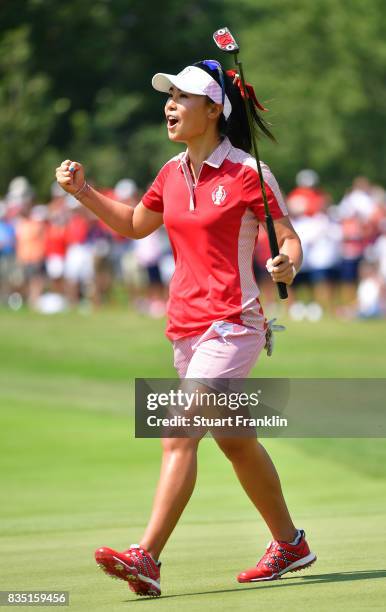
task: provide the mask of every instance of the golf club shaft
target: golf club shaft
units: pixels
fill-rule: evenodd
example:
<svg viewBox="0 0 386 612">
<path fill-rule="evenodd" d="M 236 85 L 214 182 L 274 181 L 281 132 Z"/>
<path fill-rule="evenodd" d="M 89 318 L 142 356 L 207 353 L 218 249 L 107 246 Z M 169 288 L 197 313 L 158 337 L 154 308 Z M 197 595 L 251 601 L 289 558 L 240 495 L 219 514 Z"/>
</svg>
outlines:
<svg viewBox="0 0 386 612">
<path fill-rule="evenodd" d="M 269 241 L 272 259 L 278 255 L 279 255 L 279 249 L 276 234 L 272 217 L 269 210 L 263 175 L 261 167 L 253 124 L 249 102 L 242 65 L 241 61 L 239 61 L 237 53 L 235 53 L 234 56 L 235 61 L 239 74 L 244 94 L 244 100 L 252 142 L 254 156 L 256 160 L 264 206 L 265 216 L 265 220 Z M 286 299 L 288 295 L 286 284 L 282 282 L 278 282 L 277 284 L 279 296 L 282 299 Z"/>
</svg>

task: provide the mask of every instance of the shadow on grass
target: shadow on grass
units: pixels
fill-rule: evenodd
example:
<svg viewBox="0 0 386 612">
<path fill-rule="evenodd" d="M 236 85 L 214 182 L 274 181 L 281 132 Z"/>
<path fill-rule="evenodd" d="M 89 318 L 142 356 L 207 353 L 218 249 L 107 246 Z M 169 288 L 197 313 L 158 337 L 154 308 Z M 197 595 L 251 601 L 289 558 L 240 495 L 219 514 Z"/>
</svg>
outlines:
<svg viewBox="0 0 386 612">
<path fill-rule="evenodd" d="M 277 580 L 271 581 L 268 583 L 261 583 L 252 586 L 253 583 L 244 584 L 236 588 L 217 590 L 209 590 L 201 592 L 187 593 L 179 593 L 162 596 L 161 599 L 193 596 L 213 594 L 217 594 L 235 592 L 247 592 L 251 590 L 271 588 L 308 586 L 314 584 L 337 582 L 341 582 L 382 578 L 386 578 L 386 570 L 365 570 L 361 571 L 356 571 L 340 572 L 324 574 L 314 574 L 310 576 L 290 576 Z M 141 597 L 134 602 L 142 602 L 155 599 L 152 597 Z M 133 600 L 125 600 L 133 603 Z"/>
</svg>

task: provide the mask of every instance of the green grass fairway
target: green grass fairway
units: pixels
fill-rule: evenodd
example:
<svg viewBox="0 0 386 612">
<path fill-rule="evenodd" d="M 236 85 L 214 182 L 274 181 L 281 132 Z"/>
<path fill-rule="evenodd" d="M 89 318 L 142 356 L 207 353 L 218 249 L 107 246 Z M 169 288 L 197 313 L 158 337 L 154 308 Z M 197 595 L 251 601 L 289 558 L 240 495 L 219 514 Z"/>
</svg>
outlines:
<svg viewBox="0 0 386 612">
<path fill-rule="evenodd" d="M 159 441 L 133 439 L 133 378 L 174 376 L 171 347 L 163 335 L 164 322 L 152 321 L 127 311 L 107 311 L 91 316 L 74 314 L 46 317 L 21 312 L 16 314 L 0 312 L 0 413 L 1 533 L 0 590 L 70 590 L 71 610 L 112 612 L 132 609 L 137 612 L 153 609 L 163 612 L 229 610 L 343 611 L 384 610 L 386 595 L 386 448 L 385 440 L 312 440 L 272 439 L 264 441 L 280 473 L 287 500 L 297 525 L 305 529 L 319 561 L 305 572 L 291 574 L 271 584 L 238 585 L 234 575 L 259 560 L 270 535 L 239 486 L 229 464 L 209 438 L 201 443 L 199 455 L 199 477 L 196 491 L 162 557 L 162 597 L 157 600 L 136 599 L 124 583 L 111 580 L 94 565 L 93 550 L 102 544 L 121 549 L 139 540 L 150 510 L 154 488 L 158 477 L 160 451 Z M 273 358 L 262 357 L 254 376 L 330 377 L 385 377 L 386 322 L 288 323 L 288 332 L 279 336 Z"/>
</svg>

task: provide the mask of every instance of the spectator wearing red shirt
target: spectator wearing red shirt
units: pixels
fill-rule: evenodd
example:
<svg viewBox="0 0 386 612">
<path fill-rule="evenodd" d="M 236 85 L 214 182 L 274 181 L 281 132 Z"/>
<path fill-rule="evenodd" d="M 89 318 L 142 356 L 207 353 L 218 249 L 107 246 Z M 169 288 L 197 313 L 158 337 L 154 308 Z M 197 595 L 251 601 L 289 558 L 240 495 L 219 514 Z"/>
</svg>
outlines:
<svg viewBox="0 0 386 612">
<path fill-rule="evenodd" d="M 331 196 L 319 186 L 319 175 L 312 169 L 303 169 L 296 176 L 297 187 L 288 194 L 287 203 L 293 224 L 302 242 L 303 248 L 303 262 L 302 269 L 295 279 L 293 290 L 295 296 L 304 295 L 304 286 L 306 286 L 308 295 L 312 301 L 307 305 L 295 302 L 294 309 L 290 309 L 290 314 L 303 313 L 312 320 L 318 320 L 324 311 L 333 312 L 336 290 L 336 282 L 339 276 L 340 252 L 340 229 L 334 219 Z"/>
<path fill-rule="evenodd" d="M 371 185 L 366 177 L 355 177 L 352 186 L 340 203 L 338 208 L 342 229 L 342 257 L 340 273 L 342 284 L 342 295 L 343 303 L 347 305 L 355 305 L 357 286 L 359 278 L 359 267 L 364 255 L 365 249 L 373 237 L 373 224 L 372 219 L 376 212 L 377 207 L 371 193 Z"/>
<path fill-rule="evenodd" d="M 67 218 L 65 213 L 59 211 L 55 212 L 50 208 L 49 216 L 46 228 L 45 261 L 45 267 L 47 276 L 51 284 L 52 291 L 63 293 L 64 290 L 63 281 L 65 258 L 67 247 L 67 231 L 66 226 Z"/>
<path fill-rule="evenodd" d="M 329 195 L 319 187 L 319 175 L 313 169 L 305 169 L 298 172 L 296 176 L 296 188 L 291 191 L 287 197 L 287 203 L 290 208 L 294 208 L 298 211 L 302 210 L 302 214 L 308 216 L 312 216 L 325 210 L 326 206 L 331 203 L 331 199 Z"/>
<path fill-rule="evenodd" d="M 67 246 L 64 265 L 64 276 L 66 284 L 66 292 L 70 304 L 76 305 L 82 297 L 88 297 L 92 292 L 92 285 L 94 277 L 94 259 L 93 248 L 88 242 L 88 236 L 90 225 L 90 215 L 88 211 L 76 205 L 76 201 L 72 198 L 67 201 L 69 217 L 66 227 L 65 239 Z"/>
</svg>

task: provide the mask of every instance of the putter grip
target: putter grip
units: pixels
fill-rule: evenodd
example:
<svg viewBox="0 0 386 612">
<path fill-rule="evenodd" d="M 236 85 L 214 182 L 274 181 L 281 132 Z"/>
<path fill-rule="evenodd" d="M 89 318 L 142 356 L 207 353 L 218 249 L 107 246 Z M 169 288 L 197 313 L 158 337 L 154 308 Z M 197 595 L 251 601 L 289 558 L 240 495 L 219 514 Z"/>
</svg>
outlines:
<svg viewBox="0 0 386 612">
<path fill-rule="evenodd" d="M 265 219 L 269 241 L 272 259 L 279 254 L 278 244 L 273 222 L 271 215 L 266 215 Z M 282 282 L 278 282 L 277 285 L 280 299 L 287 299 L 288 295 L 286 284 Z"/>
</svg>

